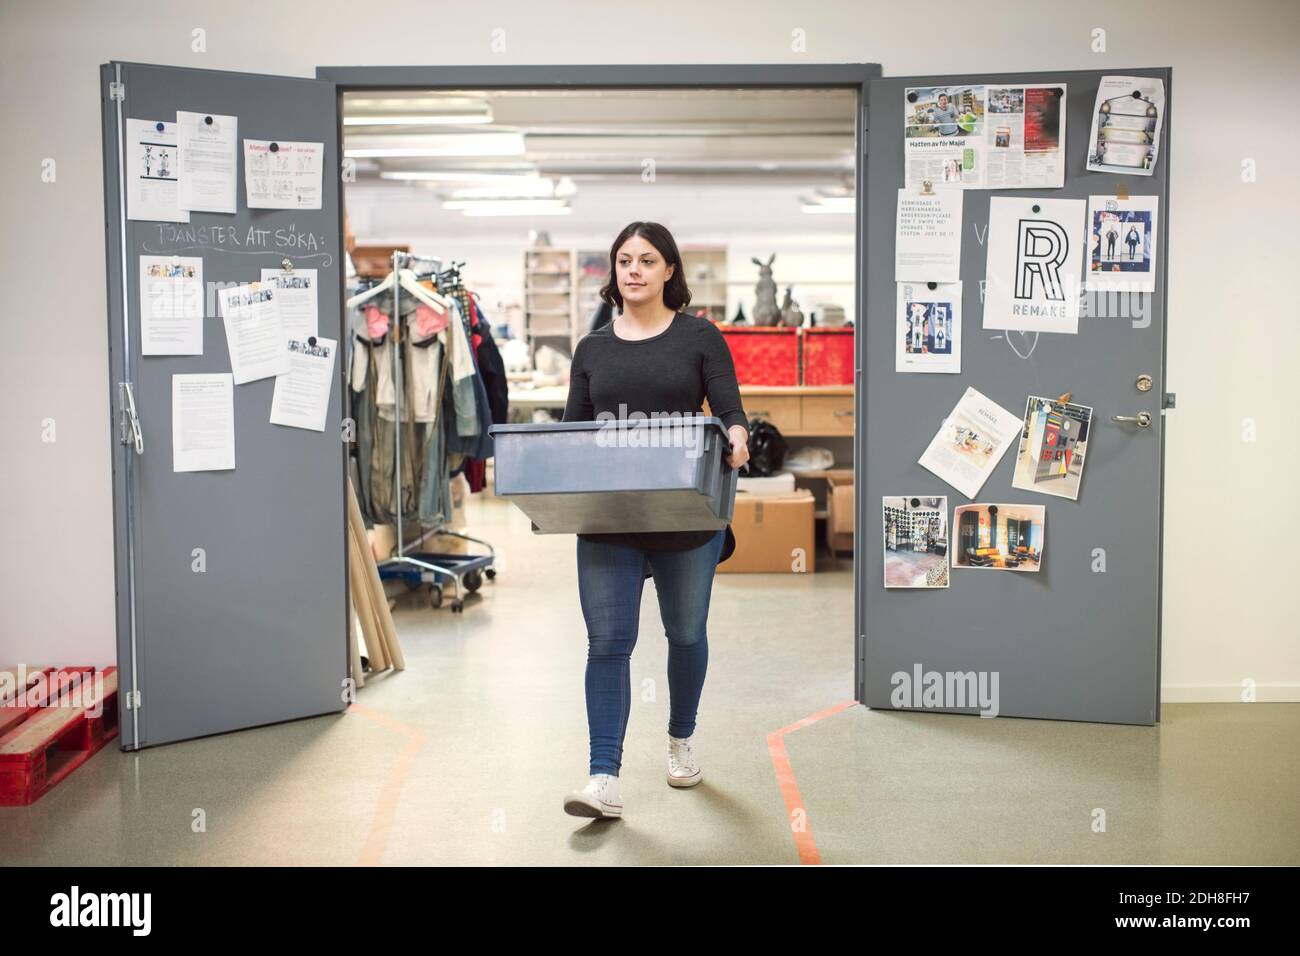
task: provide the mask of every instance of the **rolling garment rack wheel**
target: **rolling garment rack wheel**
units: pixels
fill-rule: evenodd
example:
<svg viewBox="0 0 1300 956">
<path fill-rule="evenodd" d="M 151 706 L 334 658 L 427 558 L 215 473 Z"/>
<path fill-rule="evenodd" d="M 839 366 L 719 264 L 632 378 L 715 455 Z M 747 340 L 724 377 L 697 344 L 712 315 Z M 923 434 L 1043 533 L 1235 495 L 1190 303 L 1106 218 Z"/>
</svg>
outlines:
<svg viewBox="0 0 1300 956">
<path fill-rule="evenodd" d="M 431 607 L 437 609 L 441 607 L 443 600 L 443 590 L 440 584 L 436 583 L 430 584 L 429 596 Z"/>
<path fill-rule="evenodd" d="M 457 598 L 451 602 L 450 606 L 452 613 L 463 613 L 463 599 Z"/>
<path fill-rule="evenodd" d="M 493 567 L 489 567 L 485 569 L 485 573 L 488 579 L 494 579 L 496 576 L 496 569 Z"/>
<path fill-rule="evenodd" d="M 482 574 L 476 569 L 468 572 L 464 575 L 463 582 L 466 589 L 470 592 L 475 592 L 482 586 Z"/>
</svg>

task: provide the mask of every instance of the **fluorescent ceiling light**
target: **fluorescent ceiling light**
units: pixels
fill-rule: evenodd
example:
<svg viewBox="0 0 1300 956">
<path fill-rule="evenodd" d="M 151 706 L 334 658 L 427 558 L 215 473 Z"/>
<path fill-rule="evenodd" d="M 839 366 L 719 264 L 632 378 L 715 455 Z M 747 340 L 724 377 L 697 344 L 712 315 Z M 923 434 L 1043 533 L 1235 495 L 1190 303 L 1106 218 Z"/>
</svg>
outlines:
<svg viewBox="0 0 1300 956">
<path fill-rule="evenodd" d="M 418 126 L 490 124 L 493 120 L 492 115 L 487 113 L 465 114 L 387 115 L 344 116 L 344 126 Z"/>
<path fill-rule="evenodd" d="M 377 97 L 348 92 L 345 96 L 345 110 L 362 111 L 374 111 L 379 110 L 411 112 L 415 111 L 434 112 L 453 110 L 462 110 L 485 111 L 490 107 L 482 97 L 472 96 L 401 96 Z"/>
<path fill-rule="evenodd" d="M 559 195 L 555 181 L 539 177 L 532 179 L 521 177 L 515 182 L 453 189 L 451 199 L 506 199 L 551 198 Z"/>
<path fill-rule="evenodd" d="M 502 216 L 551 216 L 568 215 L 572 213 L 572 207 L 565 206 L 555 207 L 531 207 L 525 208 L 479 208 L 463 210 L 463 215 L 473 217 Z"/>
<path fill-rule="evenodd" d="M 344 156 L 354 158 L 403 158 L 489 156 L 521 156 L 525 153 L 523 136 L 516 133 L 455 133 L 436 135 L 413 135 L 386 137 L 372 135 L 358 138 L 355 146 L 345 147 Z M 391 143 L 394 145 L 377 145 L 380 143 Z"/>
<path fill-rule="evenodd" d="M 804 204 L 801 208 L 804 213 L 815 214 L 853 214 L 855 211 L 855 207 L 851 205 L 831 204 Z"/>
<path fill-rule="evenodd" d="M 518 181 L 528 181 L 541 179 L 536 173 L 502 173 L 463 171 L 384 171 L 379 174 L 381 179 L 400 181 L 431 182 L 491 182 L 512 183 Z"/>
<path fill-rule="evenodd" d="M 850 214 L 856 212 L 856 197 L 852 195 L 846 195 L 842 193 L 828 194 L 823 190 L 818 190 L 818 194 L 811 198 L 801 196 L 802 211 L 811 214 Z"/>
<path fill-rule="evenodd" d="M 444 209 L 457 209 L 512 208 L 523 209 L 556 208 L 567 206 L 566 200 L 546 198 L 511 198 L 509 199 L 459 199 L 447 200 L 442 204 Z"/>
</svg>

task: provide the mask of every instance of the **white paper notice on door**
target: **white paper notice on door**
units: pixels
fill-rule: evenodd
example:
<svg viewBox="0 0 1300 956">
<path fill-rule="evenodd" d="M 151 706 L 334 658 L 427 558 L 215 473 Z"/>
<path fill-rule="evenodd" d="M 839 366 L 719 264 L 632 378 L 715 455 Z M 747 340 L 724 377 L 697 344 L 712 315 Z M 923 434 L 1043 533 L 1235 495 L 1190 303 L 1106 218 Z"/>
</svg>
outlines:
<svg viewBox="0 0 1300 956">
<path fill-rule="evenodd" d="M 141 355 L 203 355 L 204 293 L 201 257 L 141 256 L 139 277 L 141 348 Z"/>
<path fill-rule="evenodd" d="M 295 209 L 321 209 L 324 144 L 317 142 L 296 142 L 244 139 L 246 196 L 248 208 Z"/>
<path fill-rule="evenodd" d="M 1086 204 L 1084 200 L 1004 197 L 991 197 L 987 239 L 986 285 L 982 328 L 1077 334 L 1079 303 L 1086 236 L 1085 227 Z"/>
<path fill-rule="evenodd" d="M 896 373 L 959 373 L 961 369 L 961 326 L 962 282 L 948 283 L 899 283 L 896 310 Z"/>
<path fill-rule="evenodd" d="M 290 339 L 306 339 L 317 334 L 318 326 L 317 283 L 317 269 L 294 269 L 291 273 L 272 268 L 262 268 L 261 273 L 262 284 L 271 284 L 276 290 L 276 298 L 286 337 Z"/>
<path fill-rule="evenodd" d="M 1020 432 L 1022 423 L 1021 417 L 998 405 L 973 388 L 967 388 L 962 398 L 943 423 L 918 462 L 970 499 L 975 499 L 984 483 Z"/>
<path fill-rule="evenodd" d="M 951 186 L 934 189 L 929 194 L 904 188 L 898 191 L 896 219 L 896 282 L 954 282 L 960 280 L 960 260 L 963 190 Z"/>
<path fill-rule="evenodd" d="M 173 374 L 172 379 L 172 416 L 173 472 L 185 472 L 234 469 L 235 464 L 233 398 L 233 381 L 231 373 L 202 373 L 198 374 Z"/>
<path fill-rule="evenodd" d="M 189 223 L 189 212 L 179 207 L 177 126 L 174 122 L 133 119 L 126 119 L 127 219 Z"/>
<path fill-rule="evenodd" d="M 1158 196 L 1133 196 L 1123 199 L 1112 196 L 1095 195 L 1089 197 L 1088 218 L 1088 257 L 1085 272 L 1085 287 L 1090 290 L 1107 290 L 1125 292 L 1151 292 L 1155 290 L 1157 256 L 1156 248 Z"/>
<path fill-rule="evenodd" d="M 225 328 L 231 365 L 235 383 L 241 384 L 284 373 L 289 370 L 289 354 L 273 286 L 265 284 L 254 283 L 218 291 L 218 300 Z"/>
<path fill-rule="evenodd" d="M 184 111 L 177 111 L 179 162 L 179 207 L 186 210 L 226 213 L 235 213 L 238 157 L 237 117 Z"/>
<path fill-rule="evenodd" d="M 1164 79 L 1112 75 L 1102 77 L 1096 98 L 1092 120 L 1087 166 L 1089 171 L 1147 176 L 1153 175 L 1159 152 L 1165 109 Z"/>
<path fill-rule="evenodd" d="M 927 181 L 977 189 L 1059 188 L 1064 184 L 1066 84 L 1043 84 L 996 86 L 958 84 L 907 88 L 904 93 L 905 186 L 916 187 Z"/>
<path fill-rule="evenodd" d="M 290 338 L 287 345 L 290 362 L 289 372 L 276 377 L 269 423 L 324 432 L 329 399 L 333 380 L 337 345 L 335 340 L 313 337 L 303 340 Z"/>
</svg>

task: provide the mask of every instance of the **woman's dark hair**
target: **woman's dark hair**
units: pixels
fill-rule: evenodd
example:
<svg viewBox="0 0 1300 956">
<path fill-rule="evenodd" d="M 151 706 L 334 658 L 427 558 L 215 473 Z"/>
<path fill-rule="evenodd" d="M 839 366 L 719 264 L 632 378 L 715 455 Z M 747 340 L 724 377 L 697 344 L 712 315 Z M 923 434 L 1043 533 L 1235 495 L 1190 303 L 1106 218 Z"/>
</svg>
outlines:
<svg viewBox="0 0 1300 956">
<path fill-rule="evenodd" d="M 629 224 L 620 232 L 610 248 L 608 281 L 600 290 L 600 298 L 623 312 L 623 300 L 617 284 L 616 257 L 621 246 L 635 235 L 644 238 L 665 258 L 666 264 L 674 267 L 672 276 L 664 283 L 663 300 L 666 306 L 678 312 L 688 305 L 691 299 L 691 294 L 686 282 L 685 272 L 678 246 L 668 229 L 659 223 L 638 221 Z"/>
</svg>

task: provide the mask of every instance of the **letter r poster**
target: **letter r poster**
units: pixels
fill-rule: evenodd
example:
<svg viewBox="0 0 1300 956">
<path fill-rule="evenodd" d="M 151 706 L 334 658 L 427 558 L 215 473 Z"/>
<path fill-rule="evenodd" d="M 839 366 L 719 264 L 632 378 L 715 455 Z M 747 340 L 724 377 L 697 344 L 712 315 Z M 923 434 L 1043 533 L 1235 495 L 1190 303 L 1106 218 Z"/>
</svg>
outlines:
<svg viewBox="0 0 1300 956">
<path fill-rule="evenodd" d="M 1077 334 L 1083 259 L 1087 241 L 1085 200 L 993 197 L 990 201 L 983 328 Z"/>
</svg>

